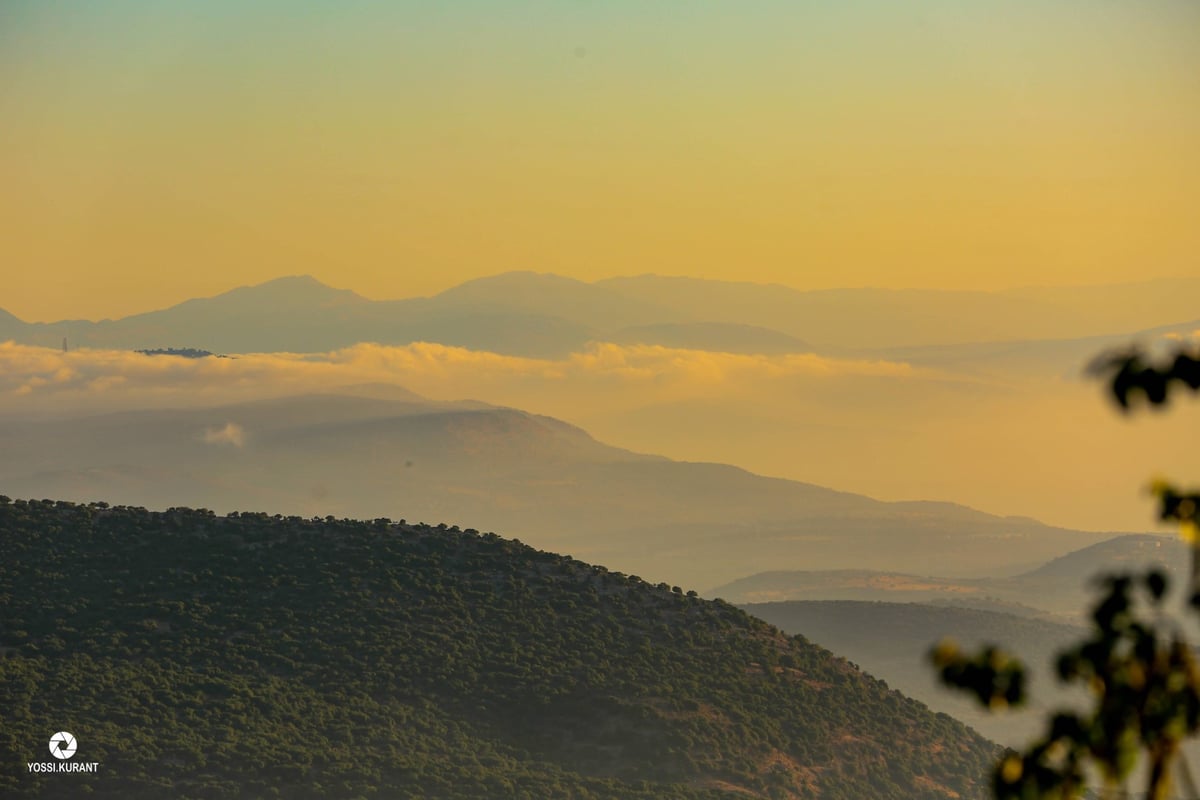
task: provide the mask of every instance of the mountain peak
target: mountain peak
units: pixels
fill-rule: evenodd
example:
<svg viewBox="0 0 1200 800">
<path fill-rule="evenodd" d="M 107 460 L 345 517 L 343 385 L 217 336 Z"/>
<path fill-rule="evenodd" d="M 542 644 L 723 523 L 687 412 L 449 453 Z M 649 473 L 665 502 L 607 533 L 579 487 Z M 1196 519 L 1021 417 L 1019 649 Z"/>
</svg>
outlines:
<svg viewBox="0 0 1200 800">
<path fill-rule="evenodd" d="M 186 301 L 190 303 L 202 302 L 231 303 L 270 303 L 272 307 L 320 304 L 324 305 L 367 302 L 365 298 L 350 290 L 334 288 L 307 274 L 279 277 L 262 283 L 239 287 L 202 300 Z"/>
<path fill-rule="evenodd" d="M 278 277 L 256 285 L 257 287 L 274 286 L 288 286 L 286 285 L 321 287 L 328 289 L 332 288 L 320 281 L 310 274 L 297 274 Z"/>
<path fill-rule="evenodd" d="M 298 274 L 278 277 L 261 283 L 237 288 L 230 291 L 256 290 L 285 291 L 313 291 L 331 293 L 341 293 L 356 294 L 351 290 L 334 288 L 309 274 Z"/>
</svg>

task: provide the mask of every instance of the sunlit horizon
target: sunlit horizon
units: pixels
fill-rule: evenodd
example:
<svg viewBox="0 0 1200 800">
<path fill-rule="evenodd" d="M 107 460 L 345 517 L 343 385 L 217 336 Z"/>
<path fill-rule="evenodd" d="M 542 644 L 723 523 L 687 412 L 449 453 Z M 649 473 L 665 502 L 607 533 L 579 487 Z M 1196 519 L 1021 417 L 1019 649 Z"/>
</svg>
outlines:
<svg viewBox="0 0 1200 800">
<path fill-rule="evenodd" d="M 61 6 L 19 1 L 0 8 L 0 223 L 8 279 L 0 307 L 29 321 L 123 316 L 287 274 L 308 274 L 376 299 L 431 294 L 465 280 L 522 268 L 586 280 L 647 273 L 778 283 L 803 289 L 866 286 L 970 289 L 1113 283 L 1141 278 L 1198 274 L 1200 183 L 1200 49 L 1200 6 L 1163 0 L 1138 4 L 1043 3 L 785 4 L 763 0 L 733 6 L 523 3 L 351 6 L 132 2 Z"/>
</svg>

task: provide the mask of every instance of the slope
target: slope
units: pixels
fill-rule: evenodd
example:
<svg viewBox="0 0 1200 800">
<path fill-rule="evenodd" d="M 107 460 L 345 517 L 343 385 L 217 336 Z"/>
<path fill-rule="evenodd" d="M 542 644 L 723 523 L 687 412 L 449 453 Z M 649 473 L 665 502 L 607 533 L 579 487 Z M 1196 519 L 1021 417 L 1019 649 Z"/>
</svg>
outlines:
<svg viewBox="0 0 1200 800">
<path fill-rule="evenodd" d="M 241 287 L 212 297 L 192 299 L 165 309 L 97 323 L 81 320 L 0 327 L 0 334 L 23 343 L 57 347 L 64 335 L 75 346 L 136 349 L 170 346 L 189 346 L 224 353 L 269 352 L 323 352 L 365 341 L 399 345 L 422 341 L 537 357 L 555 357 L 581 347 L 593 336 L 591 326 L 569 315 L 573 310 L 582 315 L 587 303 L 568 303 L 561 309 L 554 303 L 560 293 L 547 293 L 544 280 L 509 298 L 502 294 L 477 300 L 470 283 L 433 298 L 413 298 L 395 301 L 371 301 L 350 291 L 334 289 L 306 275 L 281 278 L 255 286 Z M 605 294 L 605 290 L 578 283 L 590 295 Z M 617 314 L 616 320 L 644 319 Z M 518 302 L 520 297 L 538 298 L 535 302 Z M 621 305 L 634 305 L 615 295 Z"/>
<path fill-rule="evenodd" d="M 777 570 L 748 576 L 712 589 L 707 595 L 742 603 L 759 603 L 795 600 L 845 600 L 938 603 L 990 610 L 1007 611 L 1028 617 L 1055 615 L 1073 619 L 1085 609 L 1094 577 L 1102 573 L 1142 571 L 1153 566 L 1164 571 L 1175 588 L 1185 586 L 1191 558 L 1186 544 L 1175 537 L 1146 534 L 1126 534 L 1095 543 L 1060 556 L 1037 568 L 1014 576 L 963 579 L 932 577 L 877 570 L 823 570 L 803 571 Z"/>
<path fill-rule="evenodd" d="M 173 509 L 167 512 L 2 499 L 0 516 L 7 556 L 0 564 L 1 659 L 0 664 L 0 764 L 44 760 L 47 736 L 68 729 L 79 741 L 79 759 L 102 764 L 96 775 L 0 774 L 5 797 L 43 797 L 87 793 L 97 797 L 286 797 L 555 798 L 932 798 L 984 796 L 979 778 L 996 750 L 979 736 L 880 684 L 800 637 L 789 638 L 738 610 L 486 534 L 392 523 L 305 519 Z"/>
<path fill-rule="evenodd" d="M 946 503 L 886 503 L 809 484 L 763 477 L 728 465 L 678 462 L 607 446 L 567 423 L 513 409 L 324 395 L 197 409 L 157 410 L 48 420 L 0 419 L 7 457 L 0 465 L 0 488 L 14 495 L 109 501 L 153 507 L 188 505 L 228 511 L 267 505 L 300 515 L 396 516 L 399 510 L 417 520 L 455 518 L 467 526 L 496 528 L 537 544 L 651 578 L 704 587 L 770 568 L 924 570 L 935 560 L 944 574 L 996 574 L 1018 562 L 1049 559 L 1098 540 L 1096 535 L 1046 526 L 1029 519 L 998 517 Z"/>
<path fill-rule="evenodd" d="M 1082 637 L 1082 627 L 998 612 L 942 605 L 854 601 L 792 601 L 741 606 L 749 613 L 789 633 L 802 633 L 806 638 L 852 661 L 865 671 L 937 711 L 956 717 L 996 742 L 1017 748 L 1039 733 L 1046 710 L 1081 701 L 1080 694 L 1064 692 L 1050 669 L 1058 652 Z M 988 643 L 1018 654 L 1030 668 L 1031 703 L 1025 709 L 998 714 L 985 713 L 975 702 L 941 687 L 926 656 L 930 649 L 946 636 L 971 650 Z"/>
</svg>

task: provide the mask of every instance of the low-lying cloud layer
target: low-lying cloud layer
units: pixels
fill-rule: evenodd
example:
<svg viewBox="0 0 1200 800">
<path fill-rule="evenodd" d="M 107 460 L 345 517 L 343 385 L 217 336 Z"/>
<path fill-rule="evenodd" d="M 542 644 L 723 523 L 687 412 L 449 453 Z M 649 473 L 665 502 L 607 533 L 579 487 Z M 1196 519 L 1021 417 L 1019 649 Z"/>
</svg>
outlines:
<svg viewBox="0 0 1200 800">
<path fill-rule="evenodd" d="M 363 344 L 323 354 L 259 354 L 194 359 L 123 351 L 82 349 L 70 352 L 7 343 L 0 344 L 0 410 L 39 407 L 65 408 L 76 404 L 100 407 L 175 404 L 194 405 L 248 399 L 261 396 L 320 391 L 362 383 L 393 383 L 440 400 L 473 397 L 491 402 L 512 403 L 547 392 L 565 392 L 610 402 L 635 391 L 639 403 L 730 391 L 739 393 L 764 381 L 814 381 L 837 377 L 910 378 L 919 373 L 905 363 L 832 359 L 810 354 L 760 356 L 671 349 L 662 347 L 599 344 L 561 360 L 523 358 L 426 343 L 395 347 Z"/>
<path fill-rule="evenodd" d="M 596 345 L 561 360 L 522 358 L 425 343 L 396 347 L 362 344 L 324 354 L 255 354 L 195 359 L 106 350 L 59 350 L 0 343 L 0 416 L 89 413 L 146 408 L 217 406 L 275 396 L 348 391 L 404 397 L 387 387 L 401 387 L 434 400 L 473 399 L 548 415 L 582 426 L 602 442 L 681 459 L 732 463 L 765 474 L 797 479 L 882 498 L 952 500 L 997 513 L 1021 514 L 1068 526 L 1108 530 L 1152 528 L 1151 506 L 1139 491 L 1155 473 L 1185 482 L 1200 476 L 1200 457 L 1178 443 L 1200 436 L 1200 421 L 1185 397 L 1166 414 L 1118 415 L 1097 381 L 1076 380 L 1083 364 L 1065 364 L 1046 370 L 1018 362 L 984 373 L 968 360 L 960 369 L 804 355 L 755 356 L 644 346 Z M 232 414 L 216 418 L 209 430 L 191 434 L 215 448 L 250 447 L 252 432 L 239 429 Z"/>
<path fill-rule="evenodd" d="M 229 445 L 240 448 L 244 446 L 246 437 L 242 426 L 232 422 L 228 422 L 223 427 L 206 429 L 203 436 L 203 440 L 206 444 Z"/>
</svg>

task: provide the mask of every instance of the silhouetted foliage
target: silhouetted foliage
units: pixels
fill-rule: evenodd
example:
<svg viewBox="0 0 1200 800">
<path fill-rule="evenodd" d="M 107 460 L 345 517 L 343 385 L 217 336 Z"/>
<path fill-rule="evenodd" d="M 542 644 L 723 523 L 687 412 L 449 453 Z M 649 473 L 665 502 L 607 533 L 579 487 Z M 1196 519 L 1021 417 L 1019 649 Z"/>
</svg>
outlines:
<svg viewBox="0 0 1200 800">
<path fill-rule="evenodd" d="M 1118 575 L 1102 579 L 1106 592 L 1092 609 L 1090 634 L 1084 641 L 1060 654 L 1056 667 L 1061 680 L 1088 686 L 1096 702 L 1089 713 L 1059 712 L 1051 716 L 1046 733 L 1023 753 L 1008 753 L 994 771 L 995 794 L 1002 799 L 1077 797 L 1085 785 L 1085 764 L 1096 763 L 1107 783 L 1118 785 L 1128 777 L 1142 749 L 1149 757 L 1148 796 L 1156 799 L 1166 797 L 1168 771 L 1183 739 L 1200 731 L 1200 668 L 1183 636 L 1135 613 L 1135 588 L 1155 609 L 1164 601 L 1168 579 L 1156 570 L 1138 576 Z M 993 708 L 1025 701 L 1019 678 L 1025 668 L 1014 659 L 988 647 L 978 656 L 964 656 L 951 644 L 942 644 L 931 654 L 946 684 L 968 691 Z"/>
<path fill-rule="evenodd" d="M 1026 672 L 1024 665 L 995 646 L 984 646 L 978 655 L 971 657 L 965 655 L 950 641 L 944 641 L 933 653 L 933 661 L 938 668 L 943 682 L 972 692 L 981 704 L 992 709 L 1023 705 L 1025 699 Z"/>
<path fill-rule="evenodd" d="M 1200 346 L 1182 345 L 1165 359 L 1157 360 L 1138 348 L 1104 354 L 1093 361 L 1089 368 L 1089 373 L 1106 379 L 1114 399 L 1123 411 L 1129 411 L 1136 397 L 1141 396 L 1149 403 L 1156 406 L 1166 404 L 1172 387 L 1179 385 L 1195 391 L 1200 389 Z"/>
<path fill-rule="evenodd" d="M 1024 751 L 1006 753 L 994 770 L 993 784 L 996 797 L 1005 800 L 1076 798 L 1085 792 L 1088 764 L 1097 765 L 1106 784 L 1113 788 L 1125 782 L 1144 751 L 1147 761 L 1146 798 L 1164 800 L 1170 791 L 1172 767 L 1178 763 L 1185 787 L 1193 798 L 1199 796 L 1186 761 L 1178 758 L 1182 741 L 1200 732 L 1200 663 L 1178 629 L 1166 629 L 1160 609 L 1168 589 L 1168 576 L 1153 570 L 1141 575 L 1119 574 L 1102 577 L 1101 584 L 1107 590 L 1092 609 L 1090 637 L 1059 655 L 1056 668 L 1062 681 L 1083 683 L 1090 689 L 1095 702 L 1087 713 L 1060 711 L 1049 717 L 1045 734 Z M 1160 364 L 1138 349 L 1102 356 L 1088 370 L 1107 379 L 1115 403 L 1126 413 L 1140 395 L 1153 407 L 1166 404 L 1173 388 L 1180 385 L 1194 391 L 1200 389 L 1200 357 L 1186 344 Z M 968 692 L 990 707 L 1021 703 L 1023 664 L 991 647 L 974 656 L 962 654 L 952 643 L 944 643 L 929 654 L 945 684 Z M 1161 520 L 1178 522 L 1193 541 L 1191 606 L 1200 605 L 1196 579 L 1200 562 L 1196 534 L 1200 496 L 1158 481 L 1154 486 Z M 1137 613 L 1135 600 L 1138 595 L 1157 613 L 1149 619 Z"/>
</svg>

